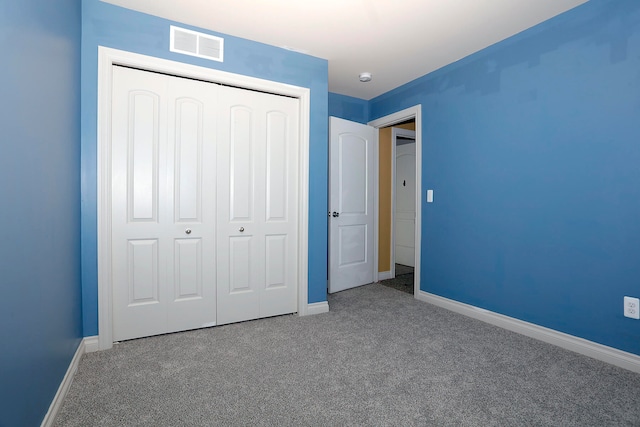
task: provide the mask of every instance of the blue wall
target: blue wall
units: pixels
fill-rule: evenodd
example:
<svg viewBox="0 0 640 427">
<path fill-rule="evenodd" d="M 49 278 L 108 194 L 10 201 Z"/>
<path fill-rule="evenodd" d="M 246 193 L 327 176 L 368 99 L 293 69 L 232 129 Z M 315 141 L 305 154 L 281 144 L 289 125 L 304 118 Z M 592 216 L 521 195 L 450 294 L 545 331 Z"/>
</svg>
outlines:
<svg viewBox="0 0 640 427">
<path fill-rule="evenodd" d="M 332 116 L 364 124 L 368 123 L 369 111 L 369 102 L 362 99 L 329 92 L 328 102 L 329 116 Z"/>
<path fill-rule="evenodd" d="M 309 303 L 326 301 L 327 229 L 326 213 L 327 207 L 328 132 L 327 127 L 328 105 L 328 65 L 326 60 L 320 59 L 267 45 L 216 33 L 211 33 L 225 38 L 225 61 L 220 63 L 169 52 L 169 27 L 173 22 L 104 3 L 97 0 L 85 0 L 83 4 L 82 63 L 82 243 L 83 323 L 85 336 L 97 335 L 98 331 L 97 290 L 97 184 L 96 165 L 97 69 L 98 45 L 197 65 L 264 79 L 310 88 L 311 94 L 310 148 L 309 265 Z"/>
<path fill-rule="evenodd" d="M 578 336 L 640 355 L 640 321 L 623 318 L 623 295 L 640 296 L 640 3 L 636 0 L 594 0 L 502 42 L 370 101 L 371 120 L 416 104 L 423 104 L 423 189 L 435 189 L 435 204 L 423 204 L 421 284 L 422 290 Z"/>
<path fill-rule="evenodd" d="M 0 426 L 31 426 L 40 424 L 52 401 L 81 339 L 80 254 L 80 181 L 79 177 L 80 145 L 79 104 L 81 2 L 77 0 L 21 0 L 2 3 L 0 17 L 0 45 L 3 55 L 0 77 L 2 99 L 0 105 L 0 128 L 2 132 L 0 162 L 0 282 L 0 343 Z"/>
</svg>

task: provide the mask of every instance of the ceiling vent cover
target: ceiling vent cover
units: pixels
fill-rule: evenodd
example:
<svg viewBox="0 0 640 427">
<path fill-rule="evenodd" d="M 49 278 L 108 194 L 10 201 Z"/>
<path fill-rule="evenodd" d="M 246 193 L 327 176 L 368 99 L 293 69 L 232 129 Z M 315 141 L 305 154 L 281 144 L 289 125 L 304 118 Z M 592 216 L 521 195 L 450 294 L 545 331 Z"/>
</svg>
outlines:
<svg viewBox="0 0 640 427">
<path fill-rule="evenodd" d="M 170 30 L 170 51 L 198 57 L 218 61 L 223 62 L 224 39 L 222 38 L 177 27 L 171 25 Z"/>
</svg>

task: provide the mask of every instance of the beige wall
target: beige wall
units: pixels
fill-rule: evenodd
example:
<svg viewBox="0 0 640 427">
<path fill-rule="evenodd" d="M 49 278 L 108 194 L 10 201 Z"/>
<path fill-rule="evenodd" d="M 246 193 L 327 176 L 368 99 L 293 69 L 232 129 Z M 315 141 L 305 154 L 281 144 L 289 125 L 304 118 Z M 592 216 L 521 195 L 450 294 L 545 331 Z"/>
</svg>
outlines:
<svg viewBox="0 0 640 427">
<path fill-rule="evenodd" d="M 392 205 L 391 200 L 391 155 L 392 151 L 391 142 L 391 128 L 384 128 L 379 130 L 379 198 L 378 233 L 379 243 L 378 252 L 379 256 L 378 263 L 378 272 L 390 271 L 391 241 L 391 209 Z"/>
<path fill-rule="evenodd" d="M 378 237 L 379 243 L 378 252 L 379 256 L 378 263 L 378 272 L 385 272 L 391 270 L 391 229 L 392 191 L 391 187 L 392 181 L 392 160 L 391 127 L 379 129 L 379 211 L 378 218 L 379 222 Z M 415 122 L 412 122 L 393 126 L 404 129 L 415 130 Z"/>
</svg>

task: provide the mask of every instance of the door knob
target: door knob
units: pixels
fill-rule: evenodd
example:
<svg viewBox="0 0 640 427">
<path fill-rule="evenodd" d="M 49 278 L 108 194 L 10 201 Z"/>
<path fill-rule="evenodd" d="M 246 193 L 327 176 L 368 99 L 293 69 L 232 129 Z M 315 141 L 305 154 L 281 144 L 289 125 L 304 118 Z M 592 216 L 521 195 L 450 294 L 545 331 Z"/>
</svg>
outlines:
<svg viewBox="0 0 640 427">
<path fill-rule="evenodd" d="M 239 230 L 240 232 L 244 232 L 244 227 L 240 227 Z"/>
<path fill-rule="evenodd" d="M 333 212 L 333 215 L 331 216 L 335 217 L 339 217 L 340 214 L 337 212 Z"/>
<path fill-rule="evenodd" d="M 188 228 L 185 230 L 185 234 L 189 235 L 190 233 L 191 235 L 192 230 Z"/>
</svg>

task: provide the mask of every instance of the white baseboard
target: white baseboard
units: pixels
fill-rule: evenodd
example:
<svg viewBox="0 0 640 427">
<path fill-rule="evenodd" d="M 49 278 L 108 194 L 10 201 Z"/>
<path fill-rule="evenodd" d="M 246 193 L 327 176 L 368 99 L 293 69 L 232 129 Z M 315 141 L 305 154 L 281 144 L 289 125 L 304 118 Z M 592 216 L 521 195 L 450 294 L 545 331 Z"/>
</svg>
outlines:
<svg viewBox="0 0 640 427">
<path fill-rule="evenodd" d="M 63 402 L 76 374 L 80 360 L 87 350 L 87 342 L 89 342 L 92 346 L 91 339 L 94 338 L 97 344 L 97 336 L 82 339 L 73 357 L 65 375 L 52 402 L 46 415 L 45 416 L 41 425 L 43 427 L 49 427 L 53 425 L 56 416 L 61 407 Z"/>
<path fill-rule="evenodd" d="M 306 315 L 313 315 L 325 313 L 329 312 L 329 305 L 327 301 L 323 301 L 325 302 L 311 303 L 307 305 L 307 310 Z"/>
<path fill-rule="evenodd" d="M 391 271 L 387 271 L 383 272 L 378 272 L 378 277 L 377 275 L 378 281 L 387 280 L 392 278 L 392 274 Z"/>
<path fill-rule="evenodd" d="M 425 292 L 421 291 L 415 295 L 417 299 L 502 328 L 548 343 L 640 374 L 640 356 L 551 329 L 460 302 Z"/>
<path fill-rule="evenodd" d="M 100 350 L 98 336 L 96 335 L 97 336 L 92 336 L 86 337 L 83 339 L 85 348 L 85 353 L 90 353 L 95 352 Z"/>
</svg>

